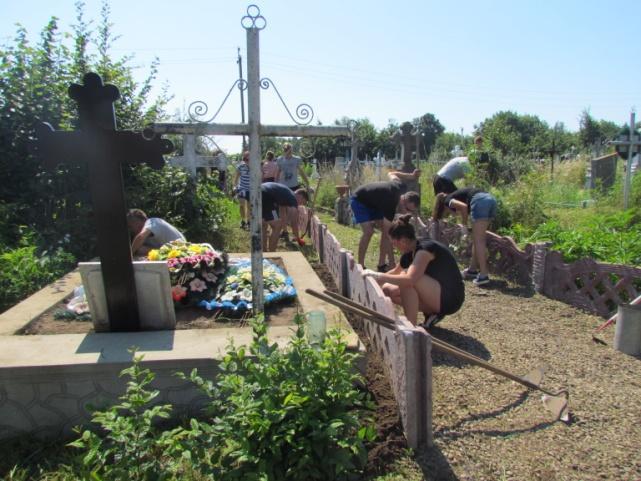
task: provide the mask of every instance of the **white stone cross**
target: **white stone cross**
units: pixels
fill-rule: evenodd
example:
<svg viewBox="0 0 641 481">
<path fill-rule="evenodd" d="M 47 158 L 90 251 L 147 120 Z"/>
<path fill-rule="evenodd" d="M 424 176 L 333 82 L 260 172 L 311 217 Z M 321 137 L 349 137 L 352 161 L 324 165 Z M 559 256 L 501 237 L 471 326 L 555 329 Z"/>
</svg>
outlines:
<svg viewBox="0 0 641 481">
<path fill-rule="evenodd" d="M 214 168 L 225 173 L 228 165 L 228 159 L 222 152 L 215 156 L 208 156 L 198 155 L 196 151 L 196 135 L 185 134 L 183 137 L 183 156 L 167 157 L 168 162 L 174 166 L 184 168 L 192 177 L 196 176 L 198 168 Z"/>
<path fill-rule="evenodd" d="M 641 143 L 640 136 L 636 133 L 635 112 L 631 112 L 630 119 L 630 125 L 629 140 L 610 141 L 609 144 L 614 145 L 619 145 L 626 148 L 628 155 L 626 166 L 626 175 L 624 185 L 624 209 L 628 208 L 631 184 L 632 166 L 632 161 L 634 154 L 639 152 L 641 149 Z"/>
<path fill-rule="evenodd" d="M 255 4 L 247 7 L 247 13 L 240 22 L 246 30 L 247 48 L 247 81 L 239 78 L 233 85 L 223 103 L 227 100 L 231 92 L 235 87 L 248 90 L 248 122 L 240 124 L 228 124 L 212 123 L 222 106 L 208 122 L 188 123 L 157 123 L 150 126 L 154 133 L 167 133 L 196 135 L 234 135 L 249 136 L 250 156 L 250 191 L 251 217 L 250 221 L 252 276 L 252 301 L 254 314 L 262 312 L 264 307 L 262 264 L 262 228 L 261 167 L 260 136 L 303 137 L 307 136 L 350 137 L 352 132 L 348 126 L 308 126 L 314 116 L 309 105 L 303 104 L 299 105 L 295 112 L 298 118 L 307 121 L 303 124 L 296 121 L 290 112 L 272 81 L 268 78 L 260 78 L 259 47 L 259 32 L 266 27 L 266 19 L 260 14 L 260 10 Z M 262 125 L 260 121 L 260 90 L 273 87 L 290 116 L 297 125 L 293 126 L 273 125 Z M 197 102 L 196 112 L 206 114 L 207 109 L 202 102 Z"/>
</svg>

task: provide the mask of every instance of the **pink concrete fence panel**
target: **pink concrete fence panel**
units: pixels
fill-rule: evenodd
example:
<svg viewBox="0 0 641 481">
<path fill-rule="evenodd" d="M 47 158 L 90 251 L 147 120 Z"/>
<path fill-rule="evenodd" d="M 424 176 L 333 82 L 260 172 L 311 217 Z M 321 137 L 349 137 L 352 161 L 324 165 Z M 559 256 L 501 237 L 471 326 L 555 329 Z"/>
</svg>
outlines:
<svg viewBox="0 0 641 481">
<path fill-rule="evenodd" d="M 327 267 L 331 274 L 337 286 L 338 290 L 341 295 L 346 295 L 347 290 L 346 269 L 346 250 L 342 248 L 336 237 L 327 230 L 326 230 L 323 239 L 323 262 Z"/>
<path fill-rule="evenodd" d="M 641 269 L 635 267 L 603 263 L 599 263 L 591 259 L 584 259 L 568 264 L 563 262 L 561 253 L 549 250 L 544 244 L 535 245 L 534 274 L 535 288 L 544 295 L 590 311 L 604 317 L 608 317 L 617 311 L 619 305 L 629 303 L 641 294 Z"/>
</svg>

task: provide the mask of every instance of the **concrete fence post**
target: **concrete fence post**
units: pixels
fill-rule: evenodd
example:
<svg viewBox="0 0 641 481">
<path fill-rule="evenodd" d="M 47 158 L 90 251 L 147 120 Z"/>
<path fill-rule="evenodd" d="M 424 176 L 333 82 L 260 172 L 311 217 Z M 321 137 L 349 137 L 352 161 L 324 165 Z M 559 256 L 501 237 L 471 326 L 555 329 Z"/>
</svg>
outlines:
<svg viewBox="0 0 641 481">
<path fill-rule="evenodd" d="M 614 348 L 628 355 L 635 356 L 641 354 L 641 305 L 622 304 L 618 306 L 616 328 L 614 342 Z"/>
<path fill-rule="evenodd" d="M 545 287 L 545 276 L 547 256 L 550 244 L 548 241 L 534 244 L 533 258 L 532 263 L 532 280 L 533 286 L 536 292 L 541 294 L 544 293 Z"/>
<path fill-rule="evenodd" d="M 324 240 L 327 230 L 327 224 L 320 224 L 318 229 L 317 250 L 319 258 L 319 262 L 324 264 L 325 260 L 324 251 Z"/>
</svg>

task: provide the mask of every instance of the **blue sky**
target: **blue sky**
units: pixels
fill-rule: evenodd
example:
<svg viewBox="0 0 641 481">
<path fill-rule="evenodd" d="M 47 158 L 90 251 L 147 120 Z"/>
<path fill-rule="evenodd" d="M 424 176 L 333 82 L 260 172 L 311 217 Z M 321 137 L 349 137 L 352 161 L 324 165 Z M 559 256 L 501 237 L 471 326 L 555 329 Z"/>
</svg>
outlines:
<svg viewBox="0 0 641 481">
<path fill-rule="evenodd" d="M 595 118 L 624 123 L 629 119 L 630 109 L 641 105 L 641 63 L 638 56 L 641 3 L 637 0 L 561 0 L 415 1 L 377 2 L 354 0 L 293 1 L 269 0 L 255 2 L 268 23 L 260 35 L 261 77 L 270 77 L 291 109 L 304 102 L 314 107 L 315 119 L 329 125 L 338 117 L 369 118 L 379 129 L 391 120 L 406 121 L 431 111 L 449 131 L 470 133 L 478 123 L 500 110 L 537 115 L 548 123 L 563 122 L 569 130 L 576 130 L 582 110 L 588 108 Z M 194 100 L 203 100 L 215 111 L 238 76 L 237 46 L 245 60 L 246 38 L 240 21 L 250 3 L 233 0 L 186 0 L 180 3 L 161 0 L 112 0 L 110 4 L 115 33 L 121 36 L 114 45 L 113 54 L 134 54 L 135 73 L 142 79 L 153 56 L 160 57 L 159 83 L 166 80 L 174 97 L 169 112 L 179 110 Z M 15 22 L 25 26 L 33 39 L 52 15 L 57 16 L 64 31 L 75 21 L 74 0 L 0 0 L 0 43 L 8 43 L 15 33 Z M 272 89 L 261 91 L 261 122 L 287 125 L 291 122 Z M 239 96 L 235 91 L 216 120 L 222 122 L 240 122 Z M 86 18 L 99 20 L 100 1 L 86 0 Z M 225 147 L 236 151 L 237 141 L 216 139 Z"/>
</svg>

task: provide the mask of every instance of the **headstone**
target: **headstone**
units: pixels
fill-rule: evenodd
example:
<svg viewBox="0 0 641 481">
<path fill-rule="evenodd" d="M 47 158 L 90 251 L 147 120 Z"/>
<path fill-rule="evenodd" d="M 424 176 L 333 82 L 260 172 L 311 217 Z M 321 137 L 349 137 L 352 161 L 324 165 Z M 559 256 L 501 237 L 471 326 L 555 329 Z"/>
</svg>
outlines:
<svg viewBox="0 0 641 481">
<path fill-rule="evenodd" d="M 175 311 L 171 294 L 171 285 L 168 267 L 166 261 L 133 261 L 134 275 L 137 294 L 137 304 L 140 315 L 140 327 L 144 330 L 170 330 L 175 329 L 176 322 Z M 101 266 L 99 262 L 82 262 L 79 266 L 82 282 L 96 332 L 104 332 L 109 330 L 110 325 Z"/>
<path fill-rule="evenodd" d="M 417 134 L 414 130 L 414 126 L 409 122 L 404 122 L 392 138 L 401 144 L 402 166 L 401 171 L 409 173 L 413 172 L 417 167 L 412 162 L 412 147 L 416 141 Z M 409 181 L 404 181 L 409 191 L 419 192 L 419 184 L 417 180 L 407 180 Z"/>
<path fill-rule="evenodd" d="M 595 189 L 593 188 L 600 187 L 603 191 L 613 186 L 616 176 L 616 171 L 618 156 L 616 153 L 607 155 L 597 158 L 591 160 L 590 165 L 590 188 Z"/>
</svg>

